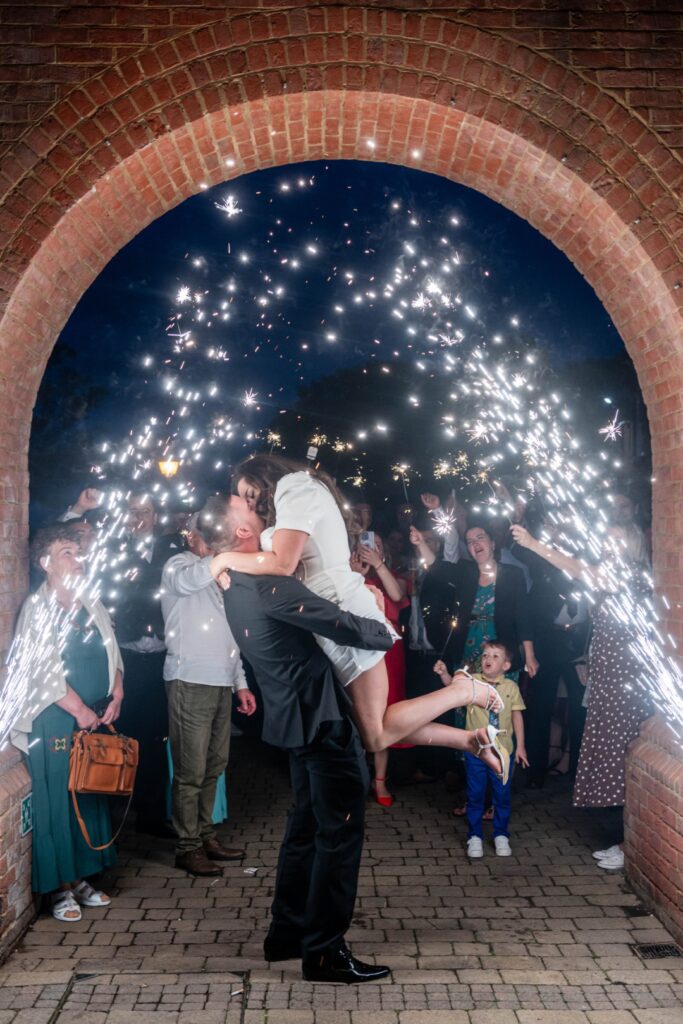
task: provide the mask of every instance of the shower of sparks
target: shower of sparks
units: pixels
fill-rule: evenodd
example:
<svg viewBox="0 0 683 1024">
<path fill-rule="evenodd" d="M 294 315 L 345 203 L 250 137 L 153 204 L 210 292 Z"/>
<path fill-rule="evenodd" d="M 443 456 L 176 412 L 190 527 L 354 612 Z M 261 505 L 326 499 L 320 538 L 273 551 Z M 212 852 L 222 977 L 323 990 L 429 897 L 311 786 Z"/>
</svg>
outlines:
<svg viewBox="0 0 683 1024">
<path fill-rule="evenodd" d="M 194 474 L 206 463 L 226 471 L 239 457 L 264 445 L 306 455 L 290 444 L 285 421 L 266 431 L 258 409 L 283 412 L 279 393 L 267 393 L 256 372 L 256 356 L 268 348 L 300 380 L 304 361 L 361 339 L 368 309 L 381 309 L 389 326 L 384 335 L 367 342 L 377 369 L 394 381 L 393 364 L 412 367 L 412 380 L 397 387 L 395 407 L 377 410 L 383 421 L 327 427 L 335 441 L 330 443 L 321 427 L 309 444 L 339 464 L 338 476 L 348 488 L 362 488 L 369 478 L 361 449 L 383 445 L 387 468 L 402 485 L 409 505 L 407 479 L 412 471 L 390 447 L 431 402 L 430 386 L 445 382 L 447 395 L 434 403 L 433 434 L 439 447 L 424 446 L 436 478 L 456 478 L 458 486 L 491 493 L 479 504 L 493 516 L 513 516 L 512 501 L 499 497 L 495 483 L 512 473 L 524 498 L 540 500 L 564 550 L 589 564 L 610 557 L 612 594 L 607 607 L 626 632 L 641 668 L 634 685 L 642 686 L 679 736 L 683 734 L 683 684 L 673 645 L 664 632 L 665 601 L 642 598 L 625 558 L 608 547 L 610 472 L 617 465 L 603 448 L 596 453 L 573 428 L 572 411 L 563 396 L 547 387 L 534 350 L 506 327 L 519 327 L 520 319 L 504 315 L 505 303 L 496 296 L 468 296 L 465 274 L 469 257 L 453 241 L 460 220 L 446 213 L 432 222 L 400 200 L 388 197 L 392 226 L 402 224 L 406 235 L 382 249 L 374 222 L 362 237 L 362 210 L 354 210 L 335 245 L 312 220 L 299 238 L 288 228 L 283 206 L 294 194 L 317 186 L 315 177 L 283 181 L 273 194 L 254 193 L 271 219 L 260 248 L 253 242 L 230 243 L 218 270 L 203 256 L 188 256 L 167 324 L 165 356 L 146 364 L 146 386 L 163 396 L 167 412 L 131 428 L 128 437 L 108 441 L 98 455 L 98 482 L 110 520 L 100 534 L 84 585 L 92 596 L 105 563 L 115 588 L 131 574 L 123 552 L 126 499 L 169 453 L 183 465 L 177 478 L 148 485 L 164 519 L 172 502 L 191 505 L 198 487 Z M 56 606 L 41 610 L 40 631 L 51 643 L 19 638 L 12 647 L 6 682 L 0 693 L 0 747 L 12 723 L 53 684 L 49 672 L 50 652 L 64 640 L 69 628 Z M 315 293 L 303 276 L 313 265 L 324 267 L 327 295 L 316 335 L 306 320 L 295 321 L 297 301 L 305 312 Z M 444 535 L 455 527 L 455 515 L 441 510 L 433 514 L 434 530 Z M 230 220 L 242 212 L 232 194 L 212 204 Z M 621 436 L 623 424 L 616 415 L 599 433 L 608 442 Z M 273 324 L 287 324 L 288 352 L 273 342 Z M 585 584 L 598 597 L 596 577 Z M 367 139 L 368 149 L 381 143 Z M 216 216 L 217 230 L 226 228 Z"/>
<path fill-rule="evenodd" d="M 489 429 L 484 422 L 477 422 L 471 427 L 466 429 L 469 439 L 475 443 L 478 443 L 484 441 L 489 441 L 490 438 L 489 433 Z"/>
<path fill-rule="evenodd" d="M 599 433 L 603 436 L 604 441 L 616 442 L 617 438 L 622 436 L 623 421 L 619 421 L 619 410 L 617 410 L 612 420 L 608 422 L 605 426 L 599 429 Z"/>
<path fill-rule="evenodd" d="M 241 208 L 237 204 L 237 200 L 235 196 L 231 194 L 228 194 L 223 201 L 214 204 L 216 208 L 226 213 L 228 218 L 231 218 L 243 212 Z"/>
<path fill-rule="evenodd" d="M 438 338 L 443 346 L 449 348 L 461 344 L 465 338 L 464 332 L 459 330 L 452 333 L 453 334 L 441 333 L 438 334 Z"/>
</svg>

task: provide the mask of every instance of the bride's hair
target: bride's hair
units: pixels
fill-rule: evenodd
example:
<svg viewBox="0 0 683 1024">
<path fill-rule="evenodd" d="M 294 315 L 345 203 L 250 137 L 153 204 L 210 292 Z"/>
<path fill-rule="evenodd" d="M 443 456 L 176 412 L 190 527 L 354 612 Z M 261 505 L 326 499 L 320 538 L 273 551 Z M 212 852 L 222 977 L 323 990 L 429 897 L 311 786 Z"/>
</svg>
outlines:
<svg viewBox="0 0 683 1024">
<path fill-rule="evenodd" d="M 242 461 L 233 472 L 233 488 L 236 489 L 238 482 L 243 479 L 251 486 L 257 489 L 259 493 L 256 510 L 265 521 L 267 527 L 274 526 L 276 521 L 274 498 L 277 483 L 286 475 L 298 472 L 306 472 L 328 489 L 335 501 L 344 520 L 348 532 L 352 533 L 354 529 L 354 522 L 344 498 L 330 475 L 303 462 L 280 455 L 266 454 L 257 454 Z"/>
</svg>

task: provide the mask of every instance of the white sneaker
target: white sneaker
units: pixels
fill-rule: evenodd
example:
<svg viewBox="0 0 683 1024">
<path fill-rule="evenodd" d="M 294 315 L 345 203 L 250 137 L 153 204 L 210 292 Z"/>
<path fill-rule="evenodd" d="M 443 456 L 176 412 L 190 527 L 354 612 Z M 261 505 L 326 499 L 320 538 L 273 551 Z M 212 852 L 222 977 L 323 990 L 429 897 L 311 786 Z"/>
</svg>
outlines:
<svg viewBox="0 0 683 1024">
<path fill-rule="evenodd" d="M 598 862 L 598 866 L 604 869 L 613 870 L 624 869 L 625 860 L 623 851 L 618 846 L 616 851 L 608 856 L 602 857 Z"/>
<path fill-rule="evenodd" d="M 494 839 L 494 843 L 497 856 L 507 857 L 512 855 L 512 852 L 509 840 L 506 836 L 496 836 Z"/>
<path fill-rule="evenodd" d="M 467 856 L 471 858 L 479 858 L 483 857 L 483 843 L 481 838 L 477 837 L 470 837 L 467 842 Z"/>
<path fill-rule="evenodd" d="M 609 857 L 616 853 L 621 848 L 616 844 L 604 850 L 593 851 L 592 855 L 596 860 L 600 860 L 605 857 Z"/>
</svg>

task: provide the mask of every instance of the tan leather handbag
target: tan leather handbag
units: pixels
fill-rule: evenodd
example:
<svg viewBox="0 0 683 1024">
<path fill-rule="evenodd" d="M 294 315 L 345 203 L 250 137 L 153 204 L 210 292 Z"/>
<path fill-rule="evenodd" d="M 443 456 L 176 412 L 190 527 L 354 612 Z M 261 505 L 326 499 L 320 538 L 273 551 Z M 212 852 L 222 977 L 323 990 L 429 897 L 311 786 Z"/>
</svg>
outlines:
<svg viewBox="0 0 683 1024">
<path fill-rule="evenodd" d="M 94 850 L 103 850 L 112 845 L 122 829 L 132 798 L 138 763 L 139 751 L 138 741 L 118 733 L 112 725 L 107 725 L 108 734 L 83 730 L 74 733 L 70 755 L 68 789 L 71 793 L 75 813 L 84 838 L 89 847 Z M 109 843 L 99 846 L 93 846 L 78 806 L 77 794 L 92 794 L 128 797 L 128 804 L 121 825 Z"/>
</svg>

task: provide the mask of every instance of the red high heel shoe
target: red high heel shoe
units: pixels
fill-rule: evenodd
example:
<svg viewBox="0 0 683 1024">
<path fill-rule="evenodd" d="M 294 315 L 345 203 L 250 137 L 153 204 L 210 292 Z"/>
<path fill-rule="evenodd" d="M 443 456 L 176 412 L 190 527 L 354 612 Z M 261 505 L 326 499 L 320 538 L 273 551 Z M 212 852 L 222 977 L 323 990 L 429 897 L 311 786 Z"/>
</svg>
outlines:
<svg viewBox="0 0 683 1024">
<path fill-rule="evenodd" d="M 376 782 L 386 782 L 386 777 L 376 777 L 373 779 L 372 786 L 375 800 L 381 807 L 390 807 L 394 804 L 394 799 L 392 795 L 384 796 L 378 796 L 377 791 Z"/>
</svg>

